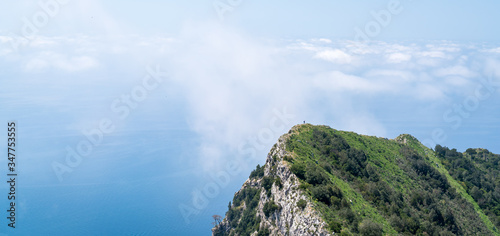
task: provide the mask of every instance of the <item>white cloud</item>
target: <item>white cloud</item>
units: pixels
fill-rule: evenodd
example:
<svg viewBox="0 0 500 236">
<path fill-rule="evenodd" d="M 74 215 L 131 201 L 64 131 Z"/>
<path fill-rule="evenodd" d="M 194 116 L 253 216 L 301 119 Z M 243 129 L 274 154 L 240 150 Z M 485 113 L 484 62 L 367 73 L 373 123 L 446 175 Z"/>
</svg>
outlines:
<svg viewBox="0 0 500 236">
<path fill-rule="evenodd" d="M 427 44 L 426 47 L 435 52 L 435 51 L 439 51 L 449 53 L 454 53 L 459 52 L 463 49 L 460 48 L 460 45 L 454 43 L 442 42 L 443 43 L 435 44 Z"/>
<path fill-rule="evenodd" d="M 4 56 L 9 54 L 13 52 L 11 49 L 7 48 L 4 48 L 0 49 L 0 56 Z"/>
<path fill-rule="evenodd" d="M 390 78 L 395 78 L 402 81 L 403 82 L 407 83 L 412 81 L 414 76 L 411 71 L 402 70 L 386 69 L 374 69 L 369 71 L 364 75 L 368 77 Z"/>
<path fill-rule="evenodd" d="M 43 70 L 50 68 L 69 72 L 73 72 L 86 70 L 94 68 L 98 66 L 98 62 L 94 58 L 87 56 L 68 56 L 57 53 L 52 52 L 43 52 L 35 57 L 28 60 L 25 64 L 25 70 L 32 72 Z"/>
<path fill-rule="evenodd" d="M 33 48 L 40 48 L 46 50 L 49 48 L 57 45 L 56 39 L 47 37 L 38 37 L 31 39 L 29 42 L 29 46 Z"/>
<path fill-rule="evenodd" d="M 321 38 L 317 39 L 313 39 L 310 41 L 320 43 L 331 44 L 332 42 L 332 40 L 324 38 Z"/>
<path fill-rule="evenodd" d="M 399 63 L 406 62 L 410 60 L 411 60 L 412 56 L 407 54 L 399 53 L 393 53 L 387 56 L 387 61 L 390 63 Z"/>
<path fill-rule="evenodd" d="M 441 77 L 454 76 L 458 76 L 466 78 L 471 78 L 477 76 L 477 73 L 474 72 L 464 66 L 453 66 L 449 67 L 438 69 L 434 72 L 435 76 Z"/>
<path fill-rule="evenodd" d="M 33 58 L 26 63 L 25 68 L 28 71 L 37 71 L 42 70 L 48 67 L 49 67 L 49 63 L 46 60 L 38 58 Z"/>
<path fill-rule="evenodd" d="M 316 53 L 315 58 L 317 58 L 325 60 L 333 63 L 340 64 L 347 64 L 352 62 L 352 56 L 351 56 L 343 51 L 338 49 L 327 49 Z"/>
<path fill-rule="evenodd" d="M 314 80 L 314 84 L 316 88 L 325 90 L 329 91 L 344 92 L 355 92 L 370 93 L 384 91 L 388 88 L 382 84 L 363 78 L 356 76 L 345 74 L 339 71 L 333 71 L 319 76 Z"/>
<path fill-rule="evenodd" d="M 500 80 L 500 61 L 496 59 L 488 59 L 485 64 L 484 71 L 486 78 L 498 81 Z"/>
<path fill-rule="evenodd" d="M 495 48 L 484 50 L 485 52 L 494 53 L 499 53 L 500 55 L 500 47 L 496 47 L 498 48 Z"/>
<path fill-rule="evenodd" d="M 362 77 L 345 74 L 341 72 L 335 71 L 326 75 L 328 76 L 320 77 L 315 82 L 316 86 L 332 92 L 335 91 L 349 94 L 353 93 L 359 96 L 379 95 L 383 94 L 386 95 L 390 94 L 394 95 L 400 93 L 406 89 L 407 85 L 404 80 L 398 77 L 382 77 L 378 76 L 368 77 L 369 76 Z"/>
<path fill-rule="evenodd" d="M 381 52 L 387 48 L 385 47 L 381 47 L 380 42 L 374 41 L 373 41 L 369 44 L 362 43 L 358 41 L 352 41 L 348 40 L 350 41 L 341 41 L 337 43 L 341 44 L 346 50 L 346 51 L 354 55 L 363 55 L 365 56 L 371 54 L 378 54 L 383 53 Z"/>
<path fill-rule="evenodd" d="M 443 58 L 443 59 L 447 58 L 446 54 L 444 52 L 440 51 L 424 51 L 426 52 L 422 52 L 421 51 L 420 56 L 424 57 L 435 58 Z"/>
<path fill-rule="evenodd" d="M 363 44 L 347 41 L 333 41 L 318 39 L 265 43 L 217 24 L 208 23 L 201 25 L 186 24 L 181 34 L 174 38 L 129 36 L 103 38 L 82 36 L 75 37 L 41 38 L 32 42 L 18 58 L 6 55 L 0 57 L 3 61 L 14 60 L 21 63 L 28 72 L 48 73 L 44 80 L 54 80 L 50 75 L 59 72 L 78 72 L 91 71 L 100 75 L 99 79 L 91 78 L 93 83 L 83 84 L 88 88 L 97 82 L 103 93 L 117 94 L 108 91 L 117 87 L 133 86 L 142 76 L 145 65 L 160 64 L 170 75 L 164 96 L 178 96 L 185 106 L 189 126 L 200 138 L 200 143 L 194 156 L 192 165 L 198 165 L 205 170 L 217 169 L 230 159 L 245 156 L 237 149 L 250 138 L 258 136 L 259 132 L 269 127 L 270 120 L 275 116 L 273 111 L 287 107 L 297 118 L 273 134 L 272 141 L 259 146 L 258 157 L 262 160 L 277 137 L 293 125 L 305 119 L 322 124 L 332 124 L 333 128 L 344 129 L 381 136 L 387 133 L 385 125 L 374 113 L 388 97 L 394 100 L 410 100 L 412 104 L 440 103 L 459 93 L 476 77 L 486 73 L 471 65 L 482 65 L 482 61 L 473 53 L 430 46 L 393 44 L 378 42 Z M 120 68 L 112 74 L 129 75 L 122 78 L 110 78 L 109 73 L 118 64 Z M 367 103 L 373 102 L 376 107 L 368 108 L 349 100 L 361 100 Z M 496 74 L 496 63 L 490 62 L 489 70 Z M 314 58 L 325 60 L 333 63 L 322 63 Z M 2 42 L 8 44 L 8 38 L 1 37 Z M 76 80 L 64 83 L 82 83 Z M 63 86 L 55 81 L 54 86 Z M 80 84 L 73 84 L 74 89 Z"/>
<path fill-rule="evenodd" d="M 443 91 L 437 86 L 435 84 L 421 83 L 422 84 L 417 84 L 409 91 L 408 95 L 412 95 L 419 99 L 426 100 L 438 101 L 441 100 L 446 97 Z"/>
<path fill-rule="evenodd" d="M 352 130 L 363 133 L 382 136 L 387 133 L 386 128 L 369 109 L 346 103 L 350 98 L 368 98 L 374 100 L 390 97 L 395 99 L 410 100 L 416 103 L 439 103 L 447 101 L 449 94 L 455 94 L 475 75 L 470 68 L 465 67 L 465 60 L 463 56 L 454 61 L 448 53 L 456 53 L 460 50 L 432 48 L 432 51 L 419 50 L 425 47 L 375 43 L 371 46 L 350 44 L 349 42 L 331 42 L 338 47 L 324 48 L 322 40 L 298 41 L 274 47 L 265 46 L 258 41 L 237 35 L 231 34 L 216 28 L 202 38 L 191 34 L 187 38 L 199 38 L 181 48 L 182 56 L 178 57 L 175 70 L 182 71 L 177 77 L 180 83 L 185 86 L 190 102 L 192 128 L 204 137 L 204 150 L 211 150 L 199 155 L 205 155 L 201 162 L 208 168 L 214 168 L 218 165 L 211 160 L 225 161 L 213 154 L 223 149 L 234 150 L 238 156 L 237 147 L 248 138 L 267 126 L 272 109 L 287 104 L 299 115 L 308 114 L 311 120 L 327 123 L 333 119 L 334 128 Z M 312 53 L 312 57 L 334 62 L 328 65 L 306 60 Z M 311 109 L 318 100 L 322 100 L 325 105 L 320 108 Z M 452 76 L 464 75 L 463 80 L 451 80 Z M 414 59 L 430 63 L 414 64 L 410 62 Z M 447 65 L 441 69 L 435 70 L 435 65 Z M 330 111 L 336 111 L 331 116 L 324 115 Z M 440 79 L 438 75 L 447 76 L 447 79 Z M 355 62 L 353 56 L 348 53 L 356 54 Z M 449 65 L 458 62 L 459 66 Z M 179 39 L 182 43 L 186 39 Z"/>
<path fill-rule="evenodd" d="M 409 53 L 413 52 L 415 45 L 406 46 L 398 44 L 387 44 L 383 47 L 387 49 L 385 51 L 389 53 Z"/>
<path fill-rule="evenodd" d="M 467 79 L 463 77 L 459 76 L 447 76 L 444 81 L 445 81 L 445 83 L 450 85 L 453 86 L 466 88 L 470 83 L 471 82 Z"/>
<path fill-rule="evenodd" d="M 98 62 L 94 59 L 88 56 L 79 56 L 75 57 L 72 57 L 65 61 L 61 60 L 62 61 L 57 61 L 54 65 L 56 67 L 64 70 L 73 72 L 74 71 L 78 71 L 90 69 L 95 67 L 98 66 Z"/>
<path fill-rule="evenodd" d="M 11 37 L 5 36 L 1 36 L 0 34 L 0 43 L 3 43 L 1 44 L 9 42 L 12 40 Z"/>
</svg>

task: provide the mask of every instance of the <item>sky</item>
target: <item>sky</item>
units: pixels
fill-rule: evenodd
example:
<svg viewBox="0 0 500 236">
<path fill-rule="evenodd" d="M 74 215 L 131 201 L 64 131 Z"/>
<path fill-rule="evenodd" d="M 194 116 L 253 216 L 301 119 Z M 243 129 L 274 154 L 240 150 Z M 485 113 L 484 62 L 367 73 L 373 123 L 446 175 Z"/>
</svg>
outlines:
<svg viewBox="0 0 500 236">
<path fill-rule="evenodd" d="M 294 125 L 305 122 L 379 137 L 394 138 L 408 132 L 432 149 L 436 143 L 463 151 L 471 147 L 482 147 L 499 154 L 500 108 L 500 32 L 496 29 L 498 1 L 381 1 L 247 1 L 243 0 L 211 1 L 129 1 L 24 0 L 18 1 L 1 1 L 0 18 L 0 125 L 15 121 L 18 126 L 18 201 L 16 229 L 8 227 L 4 216 L 0 216 L 0 235 L 124 235 L 210 235 L 211 215 L 225 213 L 228 203 L 256 165 L 264 163 L 268 152 L 277 139 Z M 5 179 L 8 161 L 3 157 L 0 161 L 0 176 Z M 0 194 L 8 194 L 8 185 L 2 180 Z M 0 208 L 7 208 L 9 200 L 1 198 Z"/>
</svg>

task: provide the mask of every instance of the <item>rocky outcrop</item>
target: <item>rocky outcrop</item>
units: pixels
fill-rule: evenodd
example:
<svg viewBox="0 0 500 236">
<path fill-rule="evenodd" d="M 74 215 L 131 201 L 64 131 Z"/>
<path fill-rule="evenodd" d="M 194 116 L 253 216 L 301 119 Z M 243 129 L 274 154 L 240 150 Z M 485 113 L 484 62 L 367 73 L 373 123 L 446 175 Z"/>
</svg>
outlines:
<svg viewBox="0 0 500 236">
<path fill-rule="evenodd" d="M 259 231 L 265 231 L 271 235 L 333 235 L 327 229 L 328 225 L 322 219 L 319 212 L 315 211 L 311 202 L 310 197 L 306 196 L 299 187 L 299 181 L 296 175 L 292 173 L 287 162 L 283 159 L 289 158 L 285 147 L 288 133 L 279 138 L 278 142 L 274 145 L 267 158 L 266 163 L 263 167 L 263 175 L 256 178 L 249 178 L 243 185 L 242 189 L 237 192 L 235 196 L 244 194 L 246 188 L 257 188 L 261 190 L 257 207 L 256 206 L 255 218 L 260 220 L 259 227 L 250 235 L 258 235 Z M 231 225 L 235 226 L 235 222 L 230 222 L 226 214 L 226 217 L 219 226 L 213 229 L 213 235 L 228 235 L 235 234 Z M 273 183 L 268 191 L 263 185 L 266 179 L 274 179 Z M 271 212 L 266 215 L 266 206 L 274 203 L 276 207 Z M 241 206 L 237 206 L 233 203 L 232 208 L 246 208 L 245 203 Z M 303 204 L 305 200 L 305 205 L 298 206 L 300 199 Z"/>
<path fill-rule="evenodd" d="M 427 148 L 414 137 L 406 133 L 393 139 L 362 135 L 351 132 L 335 130 L 329 127 L 302 124 L 293 127 L 288 134 L 283 135 L 272 148 L 263 167 L 257 166 L 239 191 L 235 194 L 223 221 L 211 230 L 214 236 L 232 235 L 237 236 L 288 235 L 438 235 L 500 235 L 496 225 L 500 225 L 500 214 L 495 212 L 499 187 L 491 177 L 497 176 L 500 156 L 481 149 L 469 149 L 464 153 L 437 145 L 435 150 Z"/>
</svg>

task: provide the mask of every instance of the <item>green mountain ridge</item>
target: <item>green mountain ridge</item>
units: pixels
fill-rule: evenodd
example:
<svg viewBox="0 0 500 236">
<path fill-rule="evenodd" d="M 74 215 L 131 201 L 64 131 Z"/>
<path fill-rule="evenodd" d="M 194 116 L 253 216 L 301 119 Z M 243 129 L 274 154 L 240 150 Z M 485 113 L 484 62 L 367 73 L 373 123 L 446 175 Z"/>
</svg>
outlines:
<svg viewBox="0 0 500 236">
<path fill-rule="evenodd" d="M 500 235 L 500 173 L 499 168 L 500 156 L 483 149 L 468 149 L 464 153 L 437 145 L 435 150 L 427 148 L 411 135 L 403 134 L 393 140 L 332 129 L 328 126 L 295 125 L 289 132 L 281 137 L 271 150 L 264 166 L 257 166 L 230 203 L 225 218 L 212 229 L 213 235 L 427 235 Z"/>
</svg>

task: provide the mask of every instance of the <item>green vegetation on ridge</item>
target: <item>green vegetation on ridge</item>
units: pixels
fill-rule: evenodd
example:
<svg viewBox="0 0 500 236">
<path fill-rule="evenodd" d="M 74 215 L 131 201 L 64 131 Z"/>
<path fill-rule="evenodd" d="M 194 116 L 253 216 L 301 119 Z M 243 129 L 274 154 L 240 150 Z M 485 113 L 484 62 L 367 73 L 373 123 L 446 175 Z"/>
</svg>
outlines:
<svg viewBox="0 0 500 236">
<path fill-rule="evenodd" d="M 443 164 L 449 171 L 450 175 L 460 183 L 465 190 L 474 200 L 489 218 L 496 227 L 500 227 L 500 172 L 499 168 L 500 162 L 500 156 L 492 153 L 484 149 L 467 149 L 465 153 L 460 153 L 455 149 L 451 149 L 437 145 L 435 149 L 437 156 L 441 159 Z"/>
<path fill-rule="evenodd" d="M 449 182 L 446 176 L 439 171 L 422 150 L 419 141 L 408 135 L 399 136 L 399 141 L 360 135 L 350 132 L 337 131 L 325 126 L 299 125 L 287 141 L 287 149 L 294 154 L 291 158 L 286 158 L 290 163 L 290 168 L 301 180 L 301 187 L 316 201 L 316 207 L 330 225 L 330 230 L 343 234 L 364 234 L 360 227 L 368 225 L 384 230 L 378 234 L 437 235 L 492 235 L 486 223 L 480 218 L 473 205 L 459 195 Z"/>
<path fill-rule="evenodd" d="M 434 151 L 426 147 L 410 135 L 401 135 L 393 140 L 335 130 L 325 126 L 315 126 L 306 124 L 295 126 L 286 136 L 286 147 L 287 155 L 280 160 L 275 155 L 269 164 L 272 171 L 278 161 L 285 161 L 293 173 L 298 177 L 299 187 L 308 197 L 308 202 L 302 199 L 293 204 L 303 210 L 311 202 L 315 210 L 319 212 L 331 231 L 341 235 L 499 235 L 497 228 L 500 224 L 500 156 L 483 149 L 468 149 L 464 154 L 438 145 Z M 256 231 L 260 235 L 269 235 L 269 229 L 259 227 L 261 220 L 255 213 L 261 191 L 270 199 L 263 206 L 264 215 L 267 219 L 282 208 L 273 201 L 270 189 L 274 185 L 282 189 L 281 179 L 272 174 L 268 176 L 264 176 L 264 166 L 258 166 L 250 175 L 250 179 L 259 179 L 259 187 L 246 186 L 235 195 L 226 215 L 226 219 L 231 230 L 225 231 L 216 227 L 214 235 L 249 235 Z"/>
</svg>

